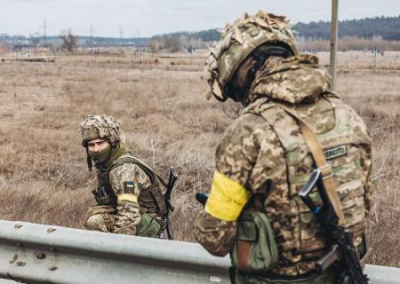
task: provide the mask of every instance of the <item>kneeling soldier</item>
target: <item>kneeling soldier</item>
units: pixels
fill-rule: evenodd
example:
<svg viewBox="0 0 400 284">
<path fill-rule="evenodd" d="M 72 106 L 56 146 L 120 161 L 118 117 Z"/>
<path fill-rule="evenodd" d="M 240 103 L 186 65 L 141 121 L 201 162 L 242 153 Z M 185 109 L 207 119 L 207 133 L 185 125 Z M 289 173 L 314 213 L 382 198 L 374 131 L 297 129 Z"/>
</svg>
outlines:
<svg viewBox="0 0 400 284">
<path fill-rule="evenodd" d="M 80 125 L 82 137 L 82 144 L 86 149 L 88 166 L 91 171 L 93 161 L 97 171 L 98 188 L 92 191 L 97 204 L 90 207 L 86 215 L 84 225 L 89 230 L 157 238 L 163 232 L 165 225 L 166 204 L 160 186 L 161 180 L 153 170 L 143 162 L 131 155 L 124 144 L 124 135 L 120 128 L 120 123 L 109 116 L 101 115 L 89 115 Z"/>
</svg>

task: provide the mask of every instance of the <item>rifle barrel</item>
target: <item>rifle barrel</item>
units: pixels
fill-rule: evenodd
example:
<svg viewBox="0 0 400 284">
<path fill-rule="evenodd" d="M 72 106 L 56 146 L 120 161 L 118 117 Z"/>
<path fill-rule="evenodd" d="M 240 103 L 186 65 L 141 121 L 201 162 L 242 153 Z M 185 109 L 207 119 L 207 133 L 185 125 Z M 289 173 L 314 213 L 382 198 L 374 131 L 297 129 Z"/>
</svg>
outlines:
<svg viewBox="0 0 400 284">
<path fill-rule="evenodd" d="M 173 189 L 175 183 L 178 177 L 177 173 L 174 167 L 171 167 L 170 172 L 167 188 L 166 192 L 164 196 L 165 196 L 165 198 L 169 200 L 170 198 L 171 193 Z"/>
</svg>

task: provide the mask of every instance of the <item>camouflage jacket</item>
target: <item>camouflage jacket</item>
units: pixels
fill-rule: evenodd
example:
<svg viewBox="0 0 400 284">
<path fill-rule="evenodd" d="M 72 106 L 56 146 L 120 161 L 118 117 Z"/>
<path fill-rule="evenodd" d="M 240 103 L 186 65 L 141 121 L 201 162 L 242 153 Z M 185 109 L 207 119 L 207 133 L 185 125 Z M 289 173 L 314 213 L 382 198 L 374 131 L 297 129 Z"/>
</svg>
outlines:
<svg viewBox="0 0 400 284">
<path fill-rule="evenodd" d="M 371 165 L 371 141 L 367 133 L 366 126 L 353 109 L 343 103 L 337 95 L 329 92 L 329 76 L 318 66 L 316 57 L 302 55 L 284 60 L 270 70 L 259 71 L 253 84 L 250 96 L 250 103 L 226 131 L 216 151 L 216 170 L 209 200 L 204 211 L 198 217 L 194 233 L 195 237 L 207 250 L 216 255 L 225 255 L 230 251 L 235 239 L 238 214 L 234 216 L 218 213 L 221 208 L 210 208 L 213 199 L 219 199 L 213 207 L 221 207 L 222 200 L 230 200 L 232 206 L 242 209 L 252 194 L 264 190 L 268 193 L 264 204 L 267 215 L 271 222 L 280 253 L 279 263 L 270 271 L 280 275 L 298 275 L 306 273 L 314 269 L 314 261 L 326 252 L 327 246 L 324 235 L 311 213 L 298 197 L 298 193 L 315 167 L 312 157 L 296 121 L 278 106 L 277 102 L 293 106 L 302 119 L 306 121 L 319 138 L 327 160 L 332 166 L 336 185 L 345 216 L 345 225 L 353 233 L 356 246 L 360 241 L 361 235 L 365 232 L 366 220 L 371 201 L 371 187 L 369 176 Z M 216 179 L 222 175 L 232 186 L 225 186 L 223 193 L 217 192 L 218 198 L 213 198 L 213 192 L 219 191 Z M 232 190 L 241 187 L 244 191 Z M 265 190 L 264 185 L 270 185 Z M 238 198 L 241 193 L 244 197 Z M 228 217 L 223 219 L 218 216 Z"/>
<path fill-rule="evenodd" d="M 157 201 L 162 202 L 162 193 L 158 183 L 158 179 L 151 169 L 142 162 L 128 154 L 124 154 L 112 163 L 109 168 L 97 171 L 99 186 L 111 187 L 117 198 L 117 201 L 114 230 L 115 233 L 123 234 L 136 235 L 137 227 L 141 220 L 141 214 L 146 213 L 157 220 L 161 220 L 164 213 L 163 203 L 158 207 Z M 154 192 L 159 193 L 155 202 L 153 196 Z M 138 163 L 131 162 L 130 159 L 138 160 Z"/>
</svg>

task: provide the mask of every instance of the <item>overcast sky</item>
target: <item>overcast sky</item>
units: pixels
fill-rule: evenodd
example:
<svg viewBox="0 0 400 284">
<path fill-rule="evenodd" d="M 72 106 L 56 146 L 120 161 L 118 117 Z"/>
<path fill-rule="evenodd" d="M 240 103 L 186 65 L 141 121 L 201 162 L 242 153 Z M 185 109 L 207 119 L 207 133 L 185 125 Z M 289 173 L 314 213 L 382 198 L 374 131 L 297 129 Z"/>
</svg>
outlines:
<svg viewBox="0 0 400 284">
<path fill-rule="evenodd" d="M 198 31 L 207 29 L 223 27 L 227 22 L 231 22 L 245 12 L 254 13 L 260 9 L 287 16 L 293 24 L 300 22 L 308 22 L 322 20 L 326 21 L 330 19 L 331 0 L 241 0 L 118 0 L 0 0 L 0 33 L 19 34 L 29 35 L 35 33 L 43 33 L 44 20 L 46 18 L 48 34 L 57 35 L 63 30 L 71 28 L 74 33 L 80 35 L 90 35 L 91 25 L 93 29 L 93 35 L 119 37 L 121 33 L 123 37 L 149 36 L 178 31 Z M 400 0 L 340 0 L 340 19 L 356 19 L 383 15 L 388 16 L 400 16 Z"/>
</svg>

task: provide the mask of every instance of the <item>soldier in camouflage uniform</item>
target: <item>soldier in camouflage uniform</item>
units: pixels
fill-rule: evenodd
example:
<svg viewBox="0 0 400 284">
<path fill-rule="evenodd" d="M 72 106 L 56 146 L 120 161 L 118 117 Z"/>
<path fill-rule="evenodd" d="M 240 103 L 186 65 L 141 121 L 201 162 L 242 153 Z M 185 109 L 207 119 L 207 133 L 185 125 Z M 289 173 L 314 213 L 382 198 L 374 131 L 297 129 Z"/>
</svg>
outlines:
<svg viewBox="0 0 400 284">
<path fill-rule="evenodd" d="M 284 109 L 291 108 L 313 130 L 322 146 L 325 158 L 331 170 L 344 217 L 344 226 L 351 232 L 354 243 L 361 256 L 366 253 L 365 233 L 367 215 L 371 207 L 371 141 L 364 123 L 354 110 L 342 102 L 338 95 L 330 91 L 330 76 L 319 66 L 317 57 L 298 53 L 288 21 L 283 17 L 260 11 L 254 16 L 246 15 L 223 30 L 221 39 L 207 60 L 205 74 L 211 90 L 208 95 L 223 101 L 229 98 L 241 102 L 245 107 L 241 114 L 226 131 L 216 150 L 216 169 L 209 198 L 205 206 L 205 212 L 201 212 L 197 218 L 194 234 L 199 243 L 215 256 L 223 256 L 232 251 L 237 241 L 238 221 L 242 212 L 249 200 L 258 193 L 264 192 L 266 197 L 261 206 L 270 222 L 279 253 L 278 261 L 265 273 L 258 275 L 233 269 L 230 277 L 234 283 L 334 283 L 337 274 L 331 268 L 321 275 L 315 270 L 315 262 L 327 253 L 328 247 L 324 233 L 308 208 L 300 199 L 298 194 L 316 166 L 297 120 Z"/>
<path fill-rule="evenodd" d="M 131 155 L 124 144 L 124 135 L 120 128 L 120 123 L 111 117 L 103 115 L 89 115 L 80 125 L 82 144 L 86 149 L 89 170 L 91 170 L 93 161 L 97 170 L 98 188 L 93 191 L 95 198 L 96 204 L 90 207 L 86 215 L 84 225 L 88 230 L 149 237 L 159 237 L 165 227 L 164 215 L 166 207 L 160 187 L 162 181 L 152 169 L 143 162 Z"/>
</svg>

